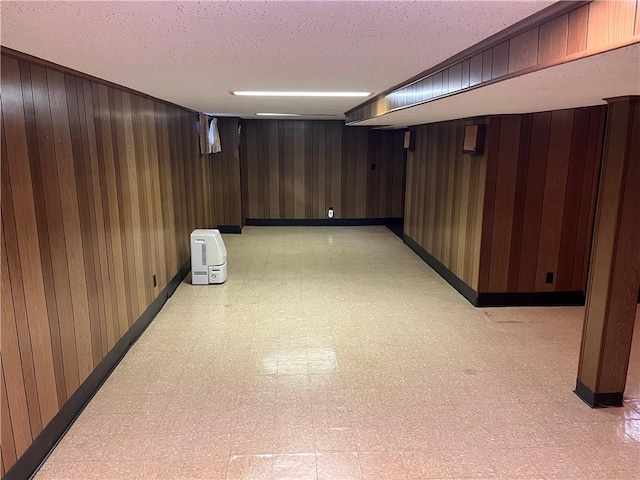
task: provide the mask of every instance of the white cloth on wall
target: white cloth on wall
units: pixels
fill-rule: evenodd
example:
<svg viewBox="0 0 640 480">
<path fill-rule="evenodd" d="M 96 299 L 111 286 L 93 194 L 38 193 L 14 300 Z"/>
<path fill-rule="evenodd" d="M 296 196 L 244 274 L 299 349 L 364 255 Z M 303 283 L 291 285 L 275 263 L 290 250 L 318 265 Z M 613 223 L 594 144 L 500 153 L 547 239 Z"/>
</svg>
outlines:
<svg viewBox="0 0 640 480">
<path fill-rule="evenodd" d="M 209 143 L 211 147 L 211 153 L 217 153 L 221 152 L 221 145 L 219 132 L 217 126 L 217 120 L 215 117 L 211 119 L 209 129 Z"/>
</svg>

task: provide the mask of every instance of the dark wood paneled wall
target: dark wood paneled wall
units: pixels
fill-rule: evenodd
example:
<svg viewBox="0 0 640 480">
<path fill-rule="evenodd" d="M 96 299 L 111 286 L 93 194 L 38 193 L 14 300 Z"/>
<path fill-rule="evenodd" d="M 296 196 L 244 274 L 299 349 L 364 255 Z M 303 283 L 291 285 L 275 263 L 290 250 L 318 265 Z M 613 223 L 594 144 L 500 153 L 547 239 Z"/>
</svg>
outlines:
<svg viewBox="0 0 640 480">
<path fill-rule="evenodd" d="M 242 209 L 242 196 L 238 128 L 238 118 L 219 118 L 217 122 L 219 132 L 222 152 L 204 156 L 203 160 L 210 165 L 211 170 L 210 174 L 202 178 L 202 185 L 204 189 L 212 190 L 213 200 L 212 206 L 214 222 L 209 226 L 244 226 L 244 219 Z"/>
<path fill-rule="evenodd" d="M 418 126 L 415 130 L 415 151 L 408 154 L 407 163 L 404 233 L 468 285 L 477 291 L 484 191 L 487 160 L 486 156 L 471 156 L 462 153 L 464 127 L 474 122 L 461 120 Z M 489 146 L 485 144 L 485 153 Z"/>
<path fill-rule="evenodd" d="M 559 2 L 533 15 L 399 85 L 370 99 L 346 113 L 348 124 L 380 116 L 395 110 L 431 101 L 468 90 L 607 51 L 640 42 L 640 0 L 596 0 L 589 2 Z"/>
<path fill-rule="evenodd" d="M 509 115 L 416 126 L 416 150 L 408 155 L 405 216 L 405 234 L 478 293 L 585 292 L 606 106 L 590 107 L 521 115 Z M 462 153 L 464 125 L 475 123 L 487 123 L 485 155 L 471 157 Z M 548 272 L 553 273 L 553 280 L 547 284 Z"/>
<path fill-rule="evenodd" d="M 189 258 L 189 232 L 195 227 L 214 225 L 217 219 L 238 218 L 234 207 L 217 216 L 213 177 L 218 177 L 218 159 L 199 155 L 196 115 L 191 112 L 120 89 L 11 56 L 2 55 L 2 212 L 1 257 L 2 285 L 1 448 L 3 468 L 8 470 L 81 384 Z"/>
<path fill-rule="evenodd" d="M 532 114 L 495 117 L 490 120 L 489 132 L 491 139 L 488 159 L 482 233 L 482 246 L 478 292 L 585 292 L 606 106 L 596 106 Z M 547 283 L 547 273 L 553 273 L 553 280 Z"/>
<path fill-rule="evenodd" d="M 404 164 L 403 135 L 402 131 L 387 131 L 345 127 L 343 121 L 311 121 L 249 120 L 244 123 L 242 138 L 243 200 L 245 217 L 255 219 L 325 219 L 329 206 L 334 208 L 335 218 L 381 218 L 402 216 Z"/>
</svg>

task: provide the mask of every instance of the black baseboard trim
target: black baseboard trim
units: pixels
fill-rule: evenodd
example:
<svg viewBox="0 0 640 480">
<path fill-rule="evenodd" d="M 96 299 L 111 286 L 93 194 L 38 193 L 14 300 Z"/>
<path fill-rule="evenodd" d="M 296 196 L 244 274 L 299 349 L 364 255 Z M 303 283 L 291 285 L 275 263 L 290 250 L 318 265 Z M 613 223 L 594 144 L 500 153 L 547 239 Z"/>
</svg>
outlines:
<svg viewBox="0 0 640 480">
<path fill-rule="evenodd" d="M 472 304 L 475 306 L 479 306 L 477 303 L 477 293 L 469 286 L 465 283 L 445 266 L 407 235 L 403 234 L 403 241 L 419 256 L 454 288 Z"/>
<path fill-rule="evenodd" d="M 220 225 L 215 228 L 218 229 L 220 233 L 227 234 L 241 234 L 242 232 L 242 227 L 238 225 Z"/>
<path fill-rule="evenodd" d="M 37 470 L 109 376 L 129 349 L 141 335 L 175 291 L 190 270 L 190 261 L 185 263 L 167 285 L 139 318 L 104 358 L 36 438 L 30 446 L 11 468 L 6 473 L 2 480 L 22 480 L 29 479 Z"/>
<path fill-rule="evenodd" d="M 595 393 L 593 392 L 579 380 L 577 380 L 574 392 L 579 398 L 592 408 L 620 407 L 623 406 L 623 392 L 603 393 Z"/>
<path fill-rule="evenodd" d="M 191 261 L 189 260 L 183 264 L 180 268 L 178 272 L 169 282 L 166 287 L 167 293 L 167 299 L 170 298 L 178 287 L 186 277 L 191 270 Z M 156 312 L 153 317 L 158 313 Z M 161 291 L 160 298 L 162 295 Z"/>
<path fill-rule="evenodd" d="M 477 307 L 527 306 L 581 306 L 585 304 L 585 293 L 580 291 L 558 292 L 535 292 L 523 293 L 515 292 L 493 293 L 479 293 L 465 283 L 445 266 L 407 235 L 405 234 L 402 239 L 409 247 L 473 305 Z"/>
<path fill-rule="evenodd" d="M 393 233 L 402 240 L 403 240 L 404 229 L 404 225 L 403 223 L 401 224 L 387 224 L 386 227 Z"/>
<path fill-rule="evenodd" d="M 361 226 L 388 225 L 403 224 L 403 217 L 389 217 L 387 218 L 366 218 L 344 219 L 271 219 L 245 219 L 246 226 Z"/>
<path fill-rule="evenodd" d="M 528 292 L 522 293 L 518 292 L 498 293 L 478 293 L 477 306 L 484 307 L 517 306 L 583 306 L 585 303 L 585 297 L 584 292 L 578 291 L 570 291 L 566 292 Z"/>
</svg>

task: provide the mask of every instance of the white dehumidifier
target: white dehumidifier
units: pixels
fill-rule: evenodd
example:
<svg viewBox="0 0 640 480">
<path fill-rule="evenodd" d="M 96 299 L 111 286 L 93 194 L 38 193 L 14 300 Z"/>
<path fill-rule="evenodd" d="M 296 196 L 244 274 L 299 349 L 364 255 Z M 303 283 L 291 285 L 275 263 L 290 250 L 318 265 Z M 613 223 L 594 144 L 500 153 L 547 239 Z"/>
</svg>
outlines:
<svg viewBox="0 0 640 480">
<path fill-rule="evenodd" d="M 225 245 L 219 231 L 214 229 L 196 229 L 191 234 L 191 252 L 192 284 L 197 285 L 216 284 L 220 284 L 225 282 L 227 278 L 227 253 Z"/>
</svg>

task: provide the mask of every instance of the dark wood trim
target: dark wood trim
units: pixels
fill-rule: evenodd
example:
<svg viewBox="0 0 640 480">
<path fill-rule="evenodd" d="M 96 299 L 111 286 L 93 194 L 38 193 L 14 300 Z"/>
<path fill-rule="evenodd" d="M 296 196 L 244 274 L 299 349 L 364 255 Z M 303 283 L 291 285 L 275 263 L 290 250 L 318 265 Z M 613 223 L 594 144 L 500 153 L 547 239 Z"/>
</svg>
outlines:
<svg viewBox="0 0 640 480">
<path fill-rule="evenodd" d="M 394 225 L 403 223 L 403 218 L 399 217 L 392 217 L 388 218 L 356 218 L 324 219 L 253 219 L 249 218 L 245 220 L 247 226 L 359 226 Z"/>
<path fill-rule="evenodd" d="M 623 392 L 603 393 L 595 393 L 591 390 L 578 379 L 576 382 L 576 387 L 574 391 L 575 394 L 588 405 L 593 408 L 619 407 L 623 406 Z"/>
<path fill-rule="evenodd" d="M 583 1 L 571 1 L 557 2 L 542 10 L 498 32 L 476 44 L 443 61 L 436 65 L 425 70 L 402 82 L 397 84 L 382 92 L 368 99 L 359 105 L 347 111 L 346 116 L 356 111 L 367 105 L 372 104 L 395 91 L 446 69 L 450 66 L 462 61 L 467 60 L 479 53 L 483 52 L 487 49 L 519 35 L 534 27 L 591 2 L 582 0 Z"/>
<path fill-rule="evenodd" d="M 31 477 L 45 460 L 75 421 L 127 352 L 149 325 L 186 276 L 190 270 L 190 261 L 188 260 L 121 339 L 116 344 L 82 384 L 62 407 L 56 415 L 35 439 L 31 445 L 10 469 L 6 473 L 2 480 L 23 480 Z"/>
<path fill-rule="evenodd" d="M 177 108 L 193 113 L 199 113 L 194 110 L 147 94 L 109 81 L 59 64 L 12 49 L 4 46 L 0 46 L 0 50 L 1 54 L 22 61 L 26 61 L 42 67 L 56 70 L 62 73 L 71 75 L 94 82 L 124 91 Z"/>
</svg>

